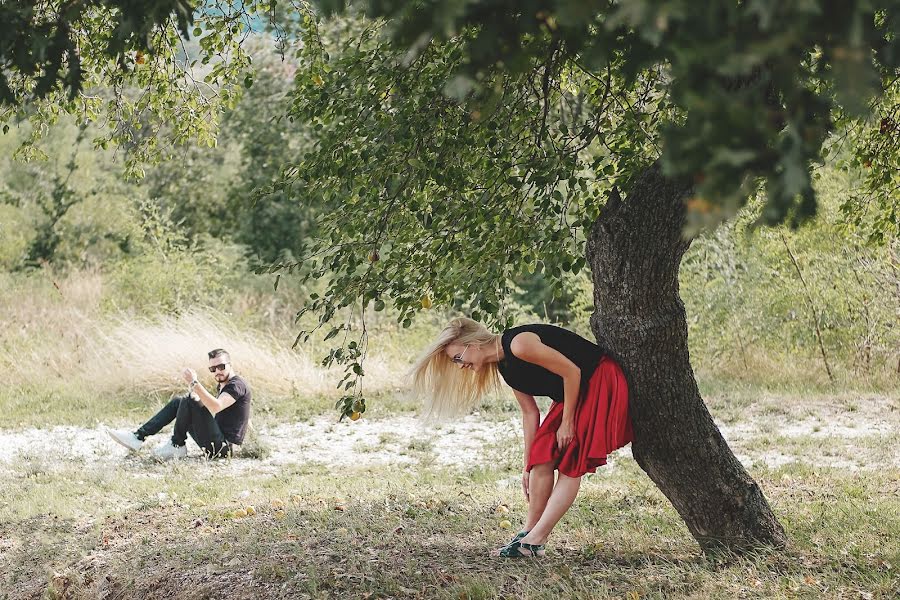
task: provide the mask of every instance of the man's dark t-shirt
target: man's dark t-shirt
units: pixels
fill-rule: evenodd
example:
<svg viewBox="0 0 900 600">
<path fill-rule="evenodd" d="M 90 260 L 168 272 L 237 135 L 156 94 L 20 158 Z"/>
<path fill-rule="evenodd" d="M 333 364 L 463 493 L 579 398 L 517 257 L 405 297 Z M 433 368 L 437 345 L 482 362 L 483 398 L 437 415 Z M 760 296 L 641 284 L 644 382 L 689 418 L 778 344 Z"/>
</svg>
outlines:
<svg viewBox="0 0 900 600">
<path fill-rule="evenodd" d="M 227 393 L 235 399 L 235 403 L 215 415 L 215 419 L 228 442 L 238 445 L 242 444 L 250 416 L 251 391 L 249 385 L 238 375 L 231 378 L 219 391 L 218 394 Z"/>
</svg>

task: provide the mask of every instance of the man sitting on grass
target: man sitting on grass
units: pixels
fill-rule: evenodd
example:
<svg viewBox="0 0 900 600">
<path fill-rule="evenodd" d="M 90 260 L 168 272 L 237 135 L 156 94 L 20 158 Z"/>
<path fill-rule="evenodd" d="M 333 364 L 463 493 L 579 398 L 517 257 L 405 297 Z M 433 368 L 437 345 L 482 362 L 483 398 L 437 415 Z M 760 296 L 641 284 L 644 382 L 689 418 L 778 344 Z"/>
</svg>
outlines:
<svg viewBox="0 0 900 600">
<path fill-rule="evenodd" d="M 186 367 L 183 373 L 184 378 L 189 384 L 188 394 L 175 396 L 155 415 L 146 423 L 133 432 L 121 430 L 108 430 L 109 435 L 117 442 L 132 450 L 140 450 L 146 437 L 157 433 L 170 422 L 175 421 L 174 431 L 170 440 L 154 450 L 154 456 L 162 460 L 185 457 L 187 453 L 186 440 L 189 434 L 200 448 L 211 458 L 231 456 L 233 450 L 232 446 L 242 444 L 250 417 L 251 391 L 246 381 L 235 373 L 228 353 L 222 349 L 216 349 L 209 352 L 209 370 L 217 380 L 217 395 L 212 395 L 198 382 L 195 370 Z"/>
</svg>

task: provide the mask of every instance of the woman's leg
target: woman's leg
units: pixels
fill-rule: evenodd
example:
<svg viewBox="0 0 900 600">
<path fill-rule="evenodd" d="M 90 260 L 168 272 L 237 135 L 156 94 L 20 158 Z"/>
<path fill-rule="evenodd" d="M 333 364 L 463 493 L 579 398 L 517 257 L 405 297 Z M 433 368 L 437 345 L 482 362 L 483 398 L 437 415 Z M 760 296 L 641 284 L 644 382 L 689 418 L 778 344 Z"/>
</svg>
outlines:
<svg viewBox="0 0 900 600">
<path fill-rule="evenodd" d="M 554 463 L 543 463 L 545 464 L 534 465 L 530 473 L 528 509 L 525 523 L 523 527 L 523 531 L 531 531 L 538 522 L 543 514 L 554 487 L 554 475 L 555 467 Z"/>
<path fill-rule="evenodd" d="M 555 526 L 574 502 L 580 488 L 581 477 L 569 477 L 560 473 L 540 518 L 530 531 L 521 541 L 530 544 L 544 544 Z"/>
</svg>

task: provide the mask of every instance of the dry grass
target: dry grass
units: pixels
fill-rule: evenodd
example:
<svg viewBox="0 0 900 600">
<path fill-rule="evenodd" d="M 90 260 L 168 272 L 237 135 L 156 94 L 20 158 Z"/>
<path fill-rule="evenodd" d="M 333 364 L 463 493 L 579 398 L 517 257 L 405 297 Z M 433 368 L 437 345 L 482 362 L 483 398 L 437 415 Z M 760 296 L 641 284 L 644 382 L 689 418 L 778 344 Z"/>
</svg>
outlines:
<svg viewBox="0 0 900 600">
<path fill-rule="evenodd" d="M 111 415 L 137 413 L 145 403 L 152 405 L 185 385 L 180 374 L 185 367 L 194 368 L 209 387 L 214 382 L 206 370 L 206 353 L 213 348 L 227 348 L 239 373 L 247 378 L 261 404 L 284 401 L 303 404 L 315 401 L 319 413 L 341 394 L 335 386 L 342 376 L 341 367 L 323 368 L 319 361 L 327 352 L 324 344 L 313 342 L 295 350 L 290 347 L 293 340 L 284 324 L 270 331 L 246 327 L 227 314 L 208 308 L 196 308 L 177 315 L 136 316 L 128 312 L 104 313 L 101 309 L 104 279 L 96 273 L 80 273 L 60 279 L 48 272 L 40 272 L 27 279 L 9 279 L 7 293 L 0 293 L 0 310 L 6 317 L 0 324 L 0 367 L 8 383 L 0 393 L 0 406 L 7 418 L 7 425 L 42 425 L 95 422 Z M 406 356 L 389 344 L 369 352 L 366 362 L 365 391 L 372 396 L 397 391 L 401 385 Z"/>
<path fill-rule="evenodd" d="M 78 277 L 57 278 L 48 272 L 41 272 L 28 279 L 17 279 L 5 274 L 0 281 L 6 293 L 0 293 L 0 314 L 4 314 L 0 326 L 0 343 L 4 351 L 0 354 L 0 366 L 13 385 L 51 379 L 58 380 L 65 379 L 77 373 L 86 357 L 85 352 L 90 339 L 96 328 L 102 294 L 102 277 L 94 272 L 81 272 Z"/>
<path fill-rule="evenodd" d="M 801 356 L 786 350 L 777 351 L 764 348 L 756 348 L 742 355 L 719 356 L 712 360 L 697 359 L 694 366 L 697 378 L 716 389 L 730 387 L 777 390 L 781 392 L 795 391 L 799 393 L 831 393 L 842 390 L 862 391 L 878 391 L 897 389 L 900 379 L 896 363 L 881 363 L 865 371 L 831 357 L 830 362 L 834 381 L 830 380 L 819 355 Z"/>
<path fill-rule="evenodd" d="M 162 316 L 150 319 L 128 319 L 119 317 L 109 325 L 109 334 L 98 330 L 92 340 L 92 358 L 83 370 L 84 376 L 92 380 L 100 380 L 112 369 L 117 376 L 139 389 L 151 390 L 164 381 L 180 387 L 180 373 L 184 366 L 194 366 L 210 383 L 212 379 L 205 372 L 206 352 L 213 348 L 224 348 L 228 350 L 237 369 L 255 388 L 270 396 L 287 396 L 299 393 L 305 396 L 336 396 L 335 382 L 341 378 L 337 368 L 324 369 L 317 363 L 318 349 L 309 347 L 291 350 L 289 341 L 254 331 L 242 330 L 231 324 L 226 316 L 206 310 L 195 310 L 176 316 Z M 377 393 L 396 385 L 396 372 L 401 370 L 398 365 L 390 365 L 377 356 L 370 356 L 366 363 L 368 388 Z"/>
<path fill-rule="evenodd" d="M 316 598 L 530 598 L 894 598 L 900 587 L 897 559 L 900 555 L 900 512 L 896 470 L 861 479 L 833 470 L 755 471 L 756 476 L 788 531 L 792 544 L 787 551 L 739 558 L 704 559 L 667 501 L 632 464 L 587 480 L 577 503 L 555 535 L 546 561 L 502 561 L 486 555 L 509 536 L 494 509 L 500 502 L 510 505 L 514 522 L 522 516 L 522 504 L 516 489 L 497 489 L 494 481 L 507 473 L 488 469 L 466 473 L 420 468 L 415 473 L 348 469 L 338 474 L 298 467 L 287 468 L 277 477 L 204 477 L 202 481 L 191 480 L 198 464 L 149 469 L 151 477 L 132 477 L 124 484 L 116 475 L 103 472 L 34 474 L 0 497 L 9 504 L 31 497 L 53 514 L 12 514 L 7 508 L 0 530 L 0 598 Z M 257 515 L 236 518 L 233 511 L 253 504 Z"/>
</svg>

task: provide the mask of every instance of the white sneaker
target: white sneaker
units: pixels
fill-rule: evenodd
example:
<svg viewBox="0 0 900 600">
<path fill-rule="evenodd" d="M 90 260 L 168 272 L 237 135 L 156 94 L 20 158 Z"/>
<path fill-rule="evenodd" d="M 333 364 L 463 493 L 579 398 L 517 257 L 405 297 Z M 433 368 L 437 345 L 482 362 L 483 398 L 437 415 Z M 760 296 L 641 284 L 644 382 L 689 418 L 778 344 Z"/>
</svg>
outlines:
<svg viewBox="0 0 900 600">
<path fill-rule="evenodd" d="M 139 450 L 143 446 L 143 441 L 138 438 L 134 432 L 129 431 L 106 429 L 107 432 L 113 440 L 133 451 Z"/>
<path fill-rule="evenodd" d="M 153 452 L 154 457 L 160 460 L 165 460 L 176 459 L 186 457 L 187 453 L 186 445 L 175 446 L 170 439 L 169 441 L 155 449 Z"/>
</svg>

